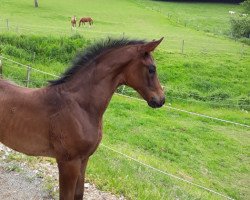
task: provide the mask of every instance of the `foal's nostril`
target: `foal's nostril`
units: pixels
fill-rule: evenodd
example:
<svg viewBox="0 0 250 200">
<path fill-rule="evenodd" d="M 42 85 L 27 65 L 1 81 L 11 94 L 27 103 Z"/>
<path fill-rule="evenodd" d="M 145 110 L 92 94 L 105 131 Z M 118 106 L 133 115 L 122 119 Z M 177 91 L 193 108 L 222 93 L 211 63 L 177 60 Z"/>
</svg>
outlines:
<svg viewBox="0 0 250 200">
<path fill-rule="evenodd" d="M 152 97 L 150 101 L 149 100 L 148 105 L 153 108 L 159 107 L 158 106 L 158 104 L 155 97 Z"/>
<path fill-rule="evenodd" d="M 151 100 L 153 102 L 157 102 L 157 98 L 156 97 L 152 97 Z"/>
<path fill-rule="evenodd" d="M 165 102 L 165 97 L 164 97 L 160 99 L 155 98 L 157 97 L 152 97 L 150 101 L 148 102 L 149 106 L 153 107 L 154 108 L 158 108 L 162 106 Z"/>
</svg>

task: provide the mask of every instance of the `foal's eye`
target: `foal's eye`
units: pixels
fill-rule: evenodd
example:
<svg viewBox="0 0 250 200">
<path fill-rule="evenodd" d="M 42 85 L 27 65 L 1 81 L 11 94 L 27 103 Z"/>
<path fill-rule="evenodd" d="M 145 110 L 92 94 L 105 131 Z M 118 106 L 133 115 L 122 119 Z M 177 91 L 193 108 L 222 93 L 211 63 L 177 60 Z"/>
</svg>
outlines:
<svg viewBox="0 0 250 200">
<path fill-rule="evenodd" d="M 154 74 L 156 71 L 156 69 L 154 65 L 149 65 L 149 72 L 150 74 Z"/>
</svg>

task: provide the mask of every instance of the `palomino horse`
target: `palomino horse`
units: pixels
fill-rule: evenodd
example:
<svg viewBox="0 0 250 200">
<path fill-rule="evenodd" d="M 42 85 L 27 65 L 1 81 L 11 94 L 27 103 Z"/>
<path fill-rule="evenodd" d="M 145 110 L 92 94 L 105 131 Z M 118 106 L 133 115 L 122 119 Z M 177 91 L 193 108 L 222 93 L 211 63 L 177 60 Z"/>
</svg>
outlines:
<svg viewBox="0 0 250 200">
<path fill-rule="evenodd" d="M 55 158 L 58 164 L 59 172 L 59 181 L 60 199 L 68 200 L 79 199 L 83 199 L 85 169 L 89 158 L 96 150 L 102 138 L 102 118 L 111 98 L 117 87 L 123 84 L 127 85 L 135 89 L 148 103 L 148 105 L 154 108 L 161 107 L 165 101 L 164 93 L 157 77 L 156 68 L 151 52 L 159 45 L 163 38 L 157 41 L 148 42 L 137 40 L 119 39 L 109 39 L 105 41 L 97 43 L 89 47 L 81 54 L 75 60 L 72 65 L 58 80 L 50 81 L 49 86 L 38 89 L 33 89 L 21 87 L 0 79 L 0 142 L 17 151 L 34 156 L 46 156 Z"/>
<path fill-rule="evenodd" d="M 71 19 L 71 23 L 72 27 L 76 27 L 76 23 L 77 19 L 76 21 L 76 16 L 73 16 Z"/>
<path fill-rule="evenodd" d="M 79 28 L 83 22 L 84 26 L 86 21 L 87 22 L 88 22 L 90 26 L 93 25 L 93 19 L 90 17 L 84 17 L 80 19 L 79 24 Z"/>
</svg>

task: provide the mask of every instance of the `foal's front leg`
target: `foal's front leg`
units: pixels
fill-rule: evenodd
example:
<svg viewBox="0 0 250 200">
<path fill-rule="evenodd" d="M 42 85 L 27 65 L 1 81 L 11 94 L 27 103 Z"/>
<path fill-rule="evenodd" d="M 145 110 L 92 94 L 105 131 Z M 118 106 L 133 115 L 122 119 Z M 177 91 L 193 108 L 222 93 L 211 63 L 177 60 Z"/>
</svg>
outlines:
<svg viewBox="0 0 250 200">
<path fill-rule="evenodd" d="M 60 196 L 60 200 L 73 200 L 75 195 L 75 191 L 78 178 L 80 173 L 81 163 L 81 159 L 74 159 L 76 160 L 66 161 L 57 161 L 58 165 L 59 173 L 59 184 Z"/>
<path fill-rule="evenodd" d="M 81 200 L 83 199 L 84 187 L 85 173 L 87 165 L 88 159 L 88 158 L 84 159 L 83 158 L 81 165 L 80 174 L 79 174 L 76 186 L 74 200 Z"/>
</svg>

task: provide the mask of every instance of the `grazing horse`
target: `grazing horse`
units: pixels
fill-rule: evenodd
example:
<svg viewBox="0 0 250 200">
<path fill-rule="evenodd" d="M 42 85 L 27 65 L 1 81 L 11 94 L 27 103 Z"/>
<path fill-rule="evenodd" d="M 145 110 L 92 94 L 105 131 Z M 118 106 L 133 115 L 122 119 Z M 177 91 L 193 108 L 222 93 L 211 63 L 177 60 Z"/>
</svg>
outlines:
<svg viewBox="0 0 250 200">
<path fill-rule="evenodd" d="M 102 125 L 103 115 L 117 87 L 124 84 L 133 88 L 147 101 L 148 105 L 154 108 L 161 107 L 165 101 L 164 93 L 157 77 L 156 68 L 151 52 L 159 45 L 163 38 L 156 41 L 146 42 L 142 40 L 130 40 L 124 39 L 109 39 L 92 45 L 79 54 L 72 64 L 59 79 L 51 81 L 48 86 L 38 89 L 33 89 L 21 87 L 10 83 L 0 78 L 0 142 L 17 151 L 34 156 L 45 156 L 55 158 L 57 162 L 59 171 L 59 183 L 60 199 L 63 200 L 83 199 L 85 170 L 89 158 L 96 150 L 102 138 Z"/>
<path fill-rule="evenodd" d="M 76 20 L 77 22 L 76 16 L 73 16 L 71 19 L 71 23 L 72 27 L 76 27 Z"/>
<path fill-rule="evenodd" d="M 79 24 L 79 28 L 83 22 L 84 26 L 86 21 L 87 22 L 88 22 L 90 26 L 93 25 L 93 19 L 90 17 L 84 17 L 80 19 Z"/>
</svg>

